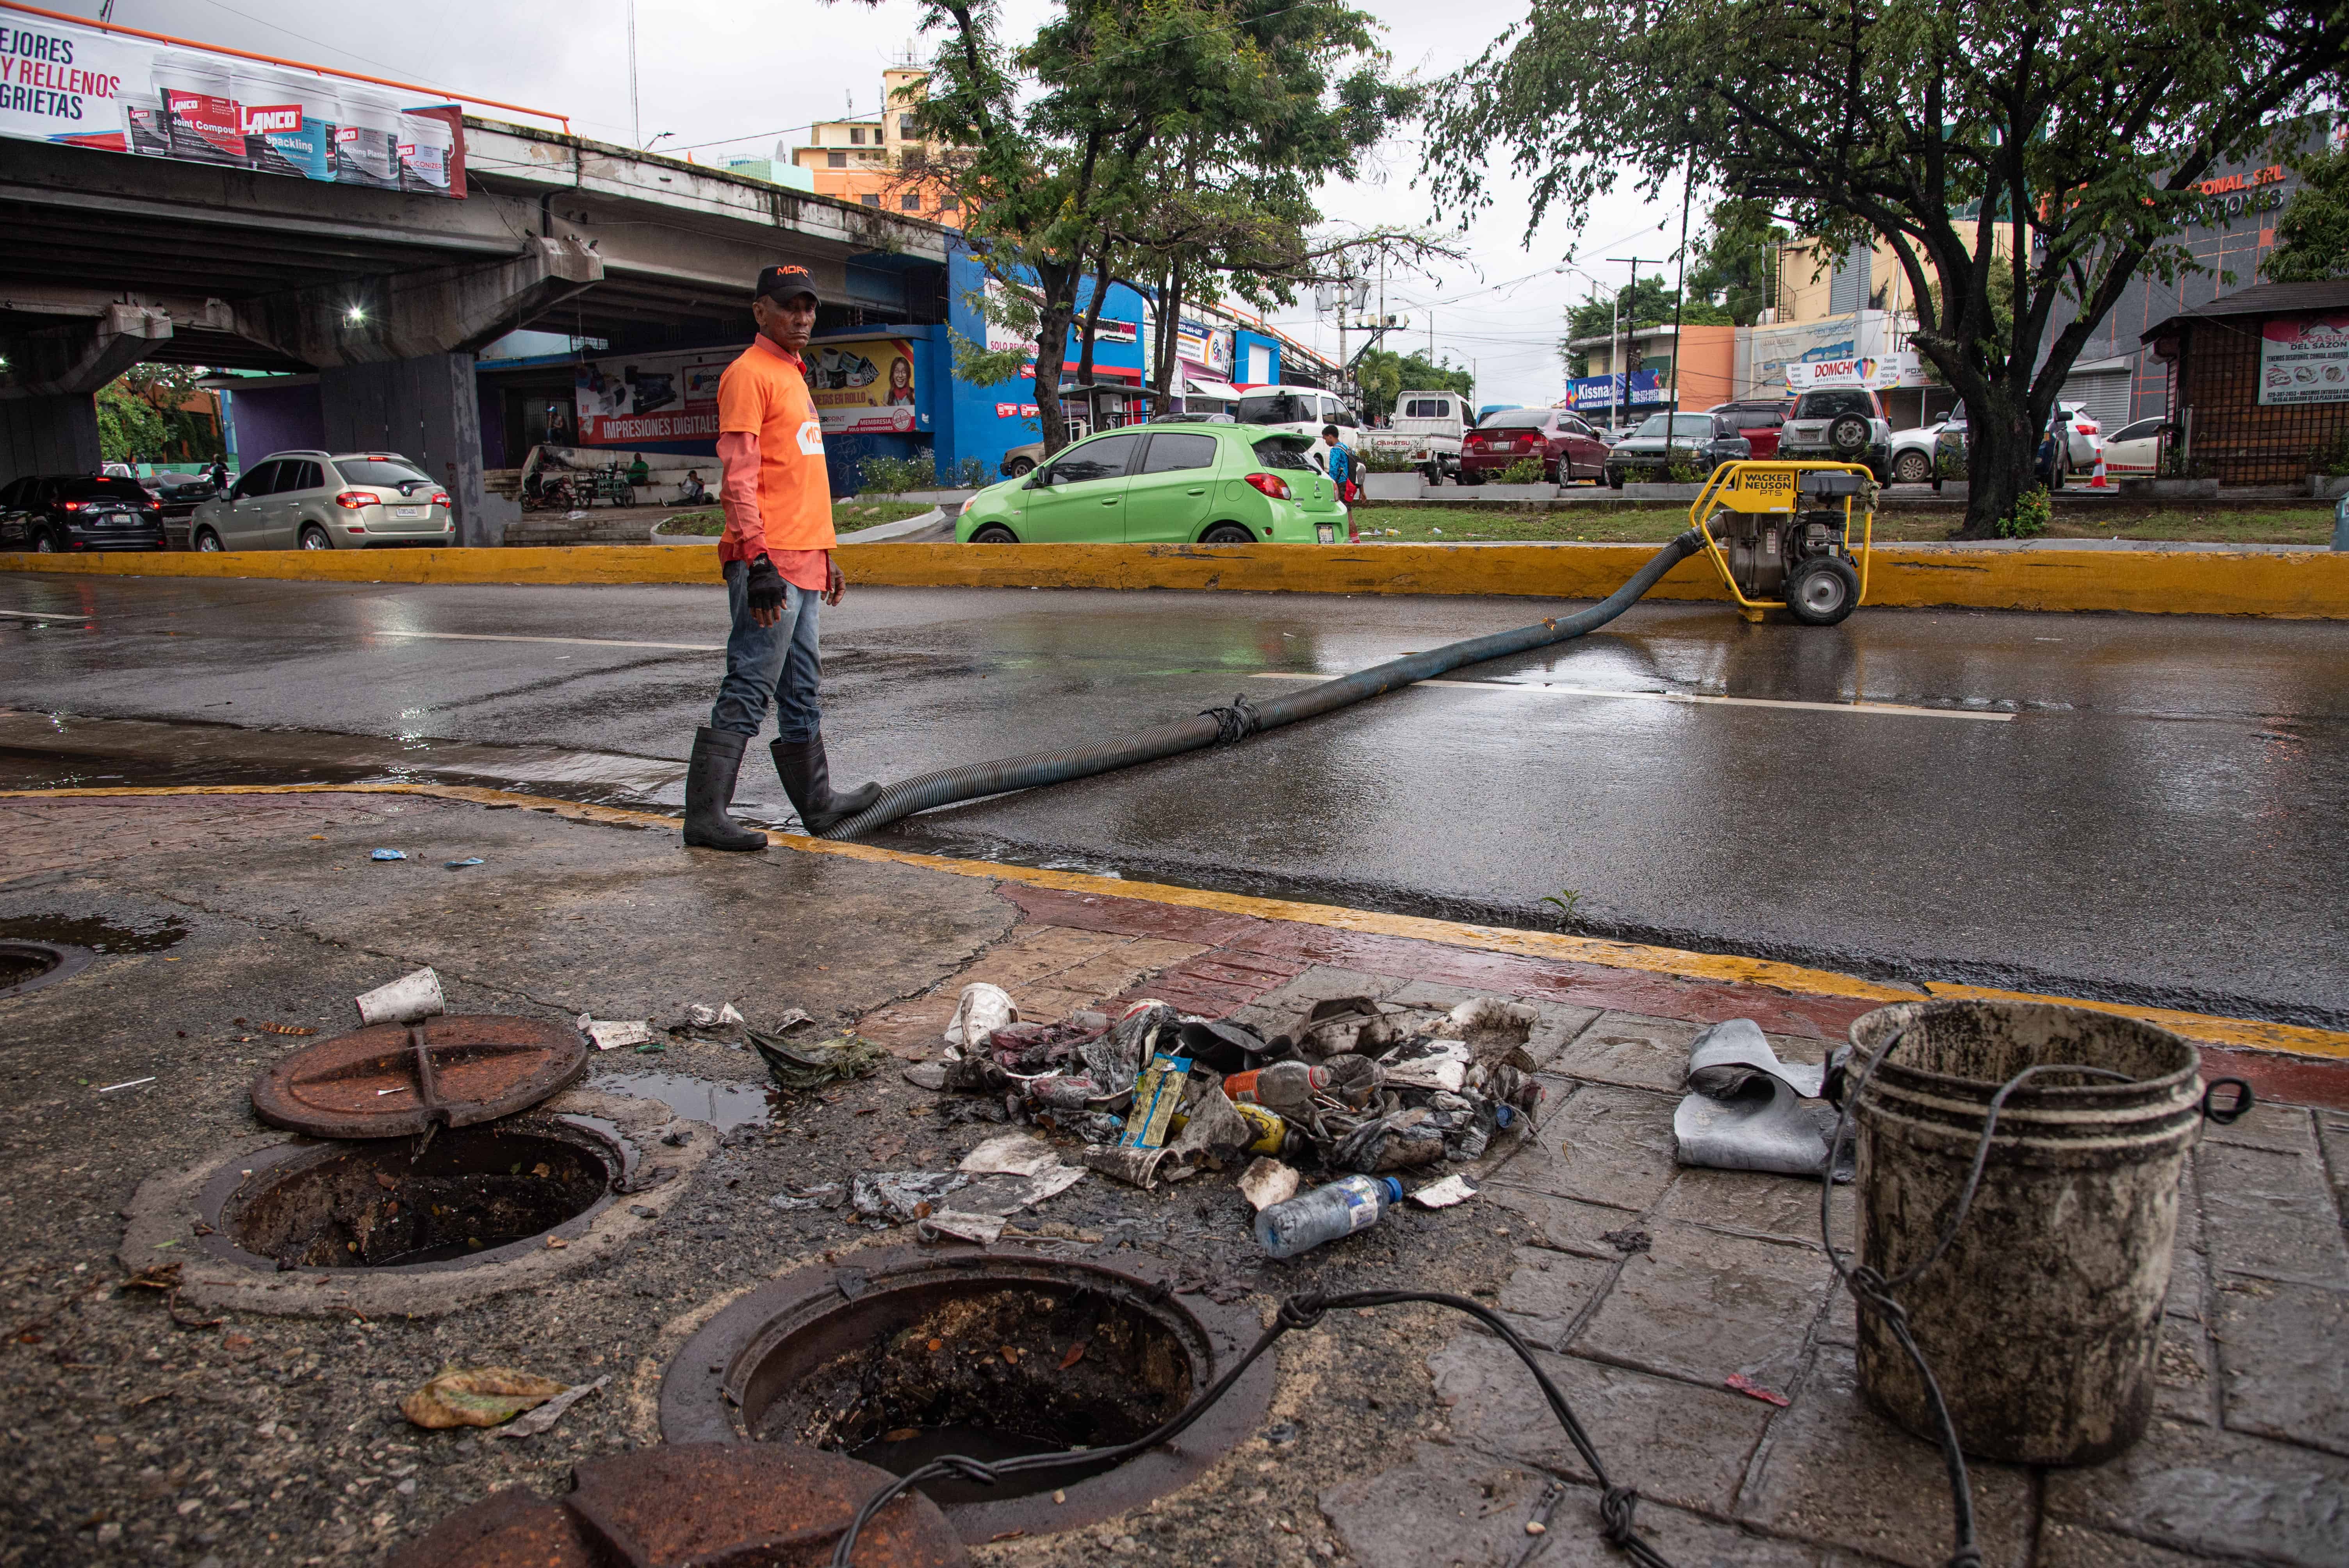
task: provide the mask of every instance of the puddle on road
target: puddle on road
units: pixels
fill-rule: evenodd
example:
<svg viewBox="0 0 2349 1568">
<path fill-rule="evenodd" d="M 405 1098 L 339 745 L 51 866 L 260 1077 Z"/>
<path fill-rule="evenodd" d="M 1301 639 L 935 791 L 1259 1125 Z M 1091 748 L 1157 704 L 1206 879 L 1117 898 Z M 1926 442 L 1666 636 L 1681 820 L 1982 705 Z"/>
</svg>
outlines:
<svg viewBox="0 0 2349 1568">
<path fill-rule="evenodd" d="M 23 789 L 59 789 L 99 784 L 139 786 L 212 784 L 449 781 L 487 785 L 593 803 L 639 807 L 674 805 L 680 800 L 685 765 L 661 758 L 538 746 L 509 746 L 433 738 L 367 736 L 202 722 L 100 718 L 19 711 L 0 711 L 0 784 Z"/>
<path fill-rule="evenodd" d="M 0 920 L 0 940 L 48 943 L 85 948 L 96 953 L 111 954 L 159 953 L 177 944 L 190 935 L 190 928 L 177 919 L 167 917 L 139 926 L 129 926 L 88 916 L 31 915 Z"/>
<path fill-rule="evenodd" d="M 658 1071 L 630 1071 L 598 1075 L 591 1080 L 591 1088 L 600 1090 L 659 1100 L 681 1116 L 712 1124 L 722 1133 L 744 1126 L 766 1126 L 772 1120 L 774 1089 L 762 1083 L 729 1083 Z"/>
</svg>

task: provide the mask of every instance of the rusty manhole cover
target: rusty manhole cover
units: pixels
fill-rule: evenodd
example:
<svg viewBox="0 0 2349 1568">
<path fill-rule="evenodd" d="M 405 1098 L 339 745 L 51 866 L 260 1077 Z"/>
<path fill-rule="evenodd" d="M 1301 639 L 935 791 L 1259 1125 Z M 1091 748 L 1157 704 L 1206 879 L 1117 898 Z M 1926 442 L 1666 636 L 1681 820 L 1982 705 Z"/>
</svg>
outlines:
<svg viewBox="0 0 2349 1568">
<path fill-rule="evenodd" d="M 47 942 L 12 939 L 0 942 L 0 999 L 5 999 L 54 985 L 78 973 L 92 962 L 95 954 L 88 948 Z"/>
<path fill-rule="evenodd" d="M 373 1139 L 413 1135 L 435 1125 L 463 1128 L 533 1106 L 573 1082 L 585 1070 L 587 1043 L 574 1027 L 511 1016 L 472 1015 L 434 1017 L 414 1025 L 378 1025 L 320 1042 L 274 1064 L 254 1082 L 250 1096 L 257 1115 L 269 1123 L 321 1138 Z"/>
<path fill-rule="evenodd" d="M 993 1460 L 1021 1454 L 1115 1448 L 1151 1432 L 1226 1372 L 1261 1333 L 1256 1315 L 1104 1264 L 971 1248 L 862 1250 L 840 1266 L 805 1268 L 737 1299 L 683 1346 L 663 1379 L 659 1412 L 663 1437 L 679 1444 L 751 1439 L 750 1447 L 821 1447 L 904 1474 L 945 1453 Z M 1271 1358 L 1263 1358 L 1177 1439 L 1112 1466 L 1026 1472 L 984 1489 L 955 1478 L 924 1484 L 965 1542 L 980 1543 L 1011 1533 L 1049 1534 L 1102 1522 L 1188 1484 L 1256 1429 L 1268 1407 L 1275 1376 Z"/>
<path fill-rule="evenodd" d="M 823 1568 L 858 1507 L 889 1482 L 887 1472 L 852 1460 L 792 1446 L 707 1443 L 662 1447 L 583 1462 L 574 1470 L 574 1491 L 556 1501 L 512 1488 L 452 1515 L 388 1561 L 388 1568 Z M 955 1568 L 968 1562 L 961 1542 L 935 1503 L 916 1493 L 896 1498 L 861 1530 L 853 1557 L 857 1568 Z"/>
</svg>

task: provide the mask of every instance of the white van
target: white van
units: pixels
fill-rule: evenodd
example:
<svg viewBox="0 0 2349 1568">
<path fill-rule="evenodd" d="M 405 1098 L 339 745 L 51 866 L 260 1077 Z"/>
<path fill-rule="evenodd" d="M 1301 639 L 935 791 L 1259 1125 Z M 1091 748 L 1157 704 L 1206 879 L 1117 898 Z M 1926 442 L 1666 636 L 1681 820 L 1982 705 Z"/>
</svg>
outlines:
<svg viewBox="0 0 2349 1568">
<path fill-rule="evenodd" d="M 1309 455 L 1318 468 L 1326 470 L 1326 443 L 1320 438 L 1323 427 L 1336 425 L 1349 445 L 1356 445 L 1357 418 L 1334 392 L 1315 387 L 1272 385 L 1245 389 L 1237 407 L 1237 421 L 1241 425 L 1260 426 L 1298 435 L 1313 443 Z"/>
</svg>

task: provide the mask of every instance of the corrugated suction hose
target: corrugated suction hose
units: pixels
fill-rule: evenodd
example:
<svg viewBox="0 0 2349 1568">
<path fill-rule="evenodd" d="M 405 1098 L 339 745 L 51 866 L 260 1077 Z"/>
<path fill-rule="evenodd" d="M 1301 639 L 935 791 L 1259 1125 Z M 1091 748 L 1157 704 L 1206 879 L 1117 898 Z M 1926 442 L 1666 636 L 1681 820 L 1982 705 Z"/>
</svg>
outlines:
<svg viewBox="0 0 2349 1568">
<path fill-rule="evenodd" d="M 1703 549 L 1702 534 L 1693 527 L 1670 542 L 1611 595 L 1579 613 L 1414 654 L 1257 704 L 1237 696 L 1232 706 L 1096 746 L 963 766 L 916 776 L 886 786 L 873 807 L 833 825 L 820 836 L 835 840 L 858 838 L 906 816 L 956 802 L 1089 777 L 1224 743 L 1309 719 L 1464 666 L 1574 639 L 1604 625 L 1629 609 L 1676 564 Z"/>
</svg>

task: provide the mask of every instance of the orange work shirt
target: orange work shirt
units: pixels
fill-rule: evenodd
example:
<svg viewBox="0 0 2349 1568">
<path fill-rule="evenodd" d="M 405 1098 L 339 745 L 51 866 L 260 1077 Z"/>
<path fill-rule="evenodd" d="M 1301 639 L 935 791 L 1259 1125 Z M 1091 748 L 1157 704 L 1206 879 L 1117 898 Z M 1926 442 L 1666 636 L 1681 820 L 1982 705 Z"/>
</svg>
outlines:
<svg viewBox="0 0 2349 1568">
<path fill-rule="evenodd" d="M 719 435 L 746 434 L 757 438 L 759 454 L 758 517 L 744 519 L 730 507 L 720 546 L 721 560 L 743 559 L 759 553 L 830 550 L 836 542 L 820 421 L 806 385 L 802 362 L 761 335 L 720 375 L 719 397 Z"/>
</svg>

